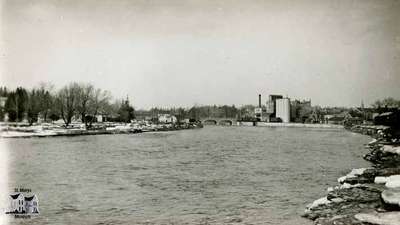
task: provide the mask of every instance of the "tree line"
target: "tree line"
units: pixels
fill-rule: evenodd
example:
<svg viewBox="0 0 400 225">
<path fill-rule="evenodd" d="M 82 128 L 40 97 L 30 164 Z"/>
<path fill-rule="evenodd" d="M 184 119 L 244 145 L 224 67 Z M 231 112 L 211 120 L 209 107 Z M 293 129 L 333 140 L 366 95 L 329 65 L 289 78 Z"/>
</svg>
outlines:
<svg viewBox="0 0 400 225">
<path fill-rule="evenodd" d="M 65 122 L 65 126 L 69 126 L 74 118 L 80 120 L 87 127 L 91 127 L 93 122 L 96 122 L 96 116 L 101 115 L 107 115 L 108 121 L 125 122 L 129 122 L 135 118 L 135 112 L 128 99 L 124 100 L 117 100 L 111 103 L 112 97 L 110 92 L 93 86 L 93 84 L 72 82 L 57 90 L 51 85 L 47 84 L 42 84 L 35 88 L 29 90 L 22 87 L 18 87 L 14 90 L 9 90 L 5 87 L 0 87 L 0 97 L 6 97 L 5 103 L 0 110 L 0 118 L 4 119 L 4 115 L 8 114 L 8 121 L 13 122 L 20 122 L 27 118 L 30 125 L 38 121 L 39 117 L 44 121 L 55 121 L 61 119 Z"/>
<path fill-rule="evenodd" d="M 196 106 L 198 105 L 188 108 L 184 108 L 180 107 L 176 108 L 175 107 L 169 108 L 163 108 L 155 107 L 148 110 L 141 110 L 137 112 L 141 117 L 146 116 L 154 118 L 161 114 L 170 114 L 176 116 L 178 120 L 184 119 L 186 118 L 194 120 L 198 120 L 202 118 L 212 117 L 215 118 L 237 118 L 240 109 L 235 107 L 234 105 L 230 106 L 226 105 L 219 106 L 215 105 L 208 105 Z"/>
<path fill-rule="evenodd" d="M 255 105 L 245 105 L 240 107 L 225 105 L 204 105 L 200 106 L 196 105 L 189 108 L 152 108 L 149 110 L 140 110 L 136 112 L 130 103 L 128 99 L 112 101 L 112 97 L 110 92 L 95 87 L 91 84 L 87 83 L 80 83 L 72 82 L 57 90 L 50 84 L 41 84 L 37 87 L 29 90 L 22 87 L 18 87 L 14 90 L 9 90 L 5 87 L 0 87 L 0 97 L 6 97 L 5 105 L 0 105 L 0 119 L 3 119 L 6 113 L 8 116 L 8 120 L 12 122 L 19 122 L 27 119 L 30 124 L 37 122 L 40 117 L 44 122 L 62 119 L 66 126 L 70 125 L 73 119 L 78 119 L 88 127 L 92 126 L 92 122 L 96 122 L 96 116 L 102 115 L 107 117 L 107 121 L 118 122 L 129 122 L 138 116 L 142 119 L 149 116 L 155 123 L 159 114 L 170 114 L 176 116 L 179 121 L 186 118 L 194 120 L 211 117 L 212 118 L 234 118 L 245 121 L 251 121 L 255 120 L 254 113 Z M 321 121 L 324 115 L 348 112 L 353 116 L 363 118 L 363 113 L 354 109 L 341 107 L 325 107 L 313 106 L 305 104 L 297 104 L 292 110 L 294 122 L 302 122 L 311 123 Z M 371 106 L 377 112 L 383 112 L 390 108 L 400 108 L 400 101 L 392 98 L 387 98 L 375 101 Z"/>
</svg>

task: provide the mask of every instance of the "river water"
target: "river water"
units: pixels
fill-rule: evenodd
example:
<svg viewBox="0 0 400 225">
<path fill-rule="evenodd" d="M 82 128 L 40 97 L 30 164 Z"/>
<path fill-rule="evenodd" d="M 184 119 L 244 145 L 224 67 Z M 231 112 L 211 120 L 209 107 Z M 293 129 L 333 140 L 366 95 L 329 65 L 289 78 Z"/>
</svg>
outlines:
<svg viewBox="0 0 400 225">
<path fill-rule="evenodd" d="M 348 173 L 351 168 L 369 166 L 361 157 L 366 151 L 362 146 L 369 141 L 368 137 L 341 130 L 298 128 L 233 127 L 209 126 L 202 129 L 153 133 L 19 139 L 3 139 L 2 142 L 7 142 L 10 193 L 16 187 L 30 188 L 39 198 L 40 215 L 30 219 L 10 219 L 13 224 L 27 223 L 36 224 L 209 224 L 312 224 L 299 216 L 307 204 L 325 195 L 327 187 L 335 185 L 338 177 Z"/>
</svg>

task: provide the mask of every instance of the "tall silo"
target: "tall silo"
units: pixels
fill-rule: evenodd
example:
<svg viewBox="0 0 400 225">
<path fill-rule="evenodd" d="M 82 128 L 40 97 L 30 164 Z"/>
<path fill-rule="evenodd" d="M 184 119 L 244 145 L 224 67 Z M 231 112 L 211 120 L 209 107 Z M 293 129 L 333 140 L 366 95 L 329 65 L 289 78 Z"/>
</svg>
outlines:
<svg viewBox="0 0 400 225">
<path fill-rule="evenodd" d="M 280 99 L 276 99 L 276 117 L 281 119 L 282 121 L 282 122 L 286 123 L 290 122 L 290 99 L 288 98 L 284 98 Z"/>
</svg>

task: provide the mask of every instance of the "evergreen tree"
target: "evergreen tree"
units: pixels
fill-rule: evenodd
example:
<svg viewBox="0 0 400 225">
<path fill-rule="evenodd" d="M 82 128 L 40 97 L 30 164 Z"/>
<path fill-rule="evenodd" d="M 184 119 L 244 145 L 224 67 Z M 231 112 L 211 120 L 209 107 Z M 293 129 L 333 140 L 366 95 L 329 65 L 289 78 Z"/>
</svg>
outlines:
<svg viewBox="0 0 400 225">
<path fill-rule="evenodd" d="M 121 122 L 125 122 L 128 123 L 135 118 L 134 109 L 130 104 L 129 101 L 128 97 L 126 100 L 122 102 L 121 106 L 118 112 L 119 116 Z"/>
</svg>

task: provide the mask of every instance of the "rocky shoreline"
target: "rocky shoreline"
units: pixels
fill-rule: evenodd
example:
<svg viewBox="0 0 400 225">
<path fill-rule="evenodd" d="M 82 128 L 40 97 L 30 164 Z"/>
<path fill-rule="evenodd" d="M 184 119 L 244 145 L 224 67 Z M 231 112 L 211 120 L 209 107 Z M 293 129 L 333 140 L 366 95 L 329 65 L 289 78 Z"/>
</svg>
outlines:
<svg viewBox="0 0 400 225">
<path fill-rule="evenodd" d="M 389 225 L 400 224 L 400 140 L 393 130 L 389 127 L 377 126 L 357 126 L 352 128 L 352 131 L 373 136 L 374 140 L 365 146 L 370 150 L 363 158 L 372 163 L 371 168 L 354 169 L 347 175 L 338 179 L 338 186 L 327 189 L 327 196 L 317 200 L 306 207 L 303 217 L 313 220 L 315 225 L 370 225 L 374 224 L 379 225 Z"/>
</svg>

